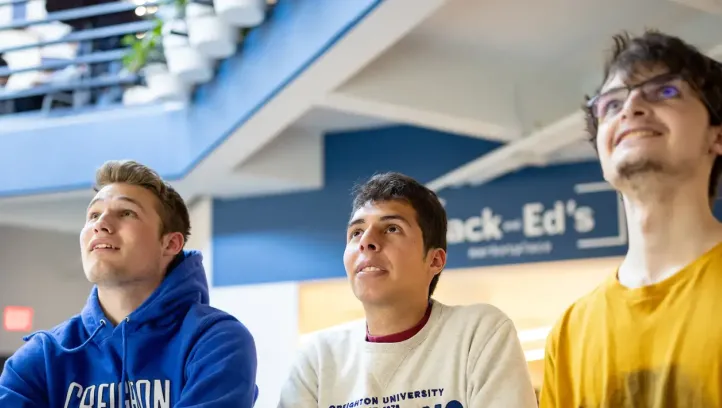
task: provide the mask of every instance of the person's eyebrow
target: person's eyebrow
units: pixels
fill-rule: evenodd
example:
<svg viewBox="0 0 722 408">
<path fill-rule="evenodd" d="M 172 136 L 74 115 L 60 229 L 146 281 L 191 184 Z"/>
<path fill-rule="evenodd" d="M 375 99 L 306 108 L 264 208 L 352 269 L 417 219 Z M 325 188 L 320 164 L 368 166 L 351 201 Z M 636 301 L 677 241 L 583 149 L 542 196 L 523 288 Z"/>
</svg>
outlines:
<svg viewBox="0 0 722 408">
<path fill-rule="evenodd" d="M 140 202 L 130 197 L 126 196 L 119 196 L 115 199 L 131 203 L 136 206 L 140 208 L 143 212 L 145 209 L 141 204 Z M 92 200 L 88 206 L 88 210 L 89 209 L 96 203 L 104 200 L 105 199 L 101 197 L 97 197 Z"/>
<path fill-rule="evenodd" d="M 392 215 L 387 215 L 380 217 L 381 221 L 398 220 L 408 225 L 409 223 L 403 216 L 396 214 L 390 214 Z M 348 225 L 349 228 L 356 225 L 363 224 L 366 222 L 365 219 L 361 218 L 357 218 L 352 220 L 351 220 Z"/>
</svg>

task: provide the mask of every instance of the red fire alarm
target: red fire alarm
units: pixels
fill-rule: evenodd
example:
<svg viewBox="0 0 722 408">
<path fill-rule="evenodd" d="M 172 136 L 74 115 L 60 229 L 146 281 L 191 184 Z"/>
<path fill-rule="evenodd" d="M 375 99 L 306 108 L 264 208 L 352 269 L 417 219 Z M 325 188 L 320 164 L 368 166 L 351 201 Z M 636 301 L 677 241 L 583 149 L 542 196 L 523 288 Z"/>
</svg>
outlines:
<svg viewBox="0 0 722 408">
<path fill-rule="evenodd" d="M 31 331 L 33 322 L 33 316 L 34 312 L 32 308 L 20 306 L 8 306 L 4 309 L 3 318 L 3 326 L 6 331 L 17 332 L 27 332 Z"/>
</svg>

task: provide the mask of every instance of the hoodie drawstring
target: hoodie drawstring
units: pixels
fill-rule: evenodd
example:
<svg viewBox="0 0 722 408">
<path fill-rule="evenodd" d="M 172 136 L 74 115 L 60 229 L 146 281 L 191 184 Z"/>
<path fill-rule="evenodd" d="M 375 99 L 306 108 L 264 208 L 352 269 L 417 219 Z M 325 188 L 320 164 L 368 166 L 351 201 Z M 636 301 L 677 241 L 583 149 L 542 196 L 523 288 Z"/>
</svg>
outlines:
<svg viewBox="0 0 722 408">
<path fill-rule="evenodd" d="M 127 333 L 126 329 L 127 325 L 130 321 L 129 317 L 125 317 L 125 324 L 123 324 L 121 328 L 122 338 L 122 354 L 121 359 L 122 363 L 121 368 L 121 391 L 120 406 L 125 407 L 127 382 L 126 365 L 127 343 Z M 127 390 L 132 394 L 134 390 Z"/>
<path fill-rule="evenodd" d="M 24 341 L 27 341 L 36 335 L 44 335 L 49 339 L 61 350 L 66 353 L 75 353 L 85 348 L 107 323 L 104 319 L 100 319 L 100 323 L 87 340 L 77 347 L 68 349 L 61 345 L 49 331 L 41 330 L 24 337 Z M 120 406 L 123 407 L 125 402 L 126 394 L 127 379 L 126 366 L 127 362 L 126 358 L 127 352 L 127 334 L 126 327 L 130 320 L 127 316 L 124 323 L 121 328 L 122 338 L 122 354 L 121 359 L 122 363 L 121 382 L 120 386 L 121 390 Z M 128 391 L 132 393 L 133 389 Z"/>
<path fill-rule="evenodd" d="M 78 346 L 70 349 L 66 348 L 60 344 L 50 332 L 42 330 L 36 332 L 24 337 L 23 340 L 28 341 L 36 335 L 43 334 L 55 344 L 58 348 L 64 352 L 69 353 L 74 353 L 79 351 L 89 344 L 96 335 L 106 324 L 106 320 L 100 320 L 100 324 L 89 337 L 85 342 Z"/>
</svg>

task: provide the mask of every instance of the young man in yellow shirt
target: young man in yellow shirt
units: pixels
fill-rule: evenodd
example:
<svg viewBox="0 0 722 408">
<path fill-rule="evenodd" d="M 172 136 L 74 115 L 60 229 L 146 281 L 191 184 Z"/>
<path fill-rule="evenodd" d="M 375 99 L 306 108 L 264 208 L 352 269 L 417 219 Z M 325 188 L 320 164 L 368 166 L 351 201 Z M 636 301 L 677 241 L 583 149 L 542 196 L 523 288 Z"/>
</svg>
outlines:
<svg viewBox="0 0 722 408">
<path fill-rule="evenodd" d="M 651 31 L 639 37 L 617 36 L 599 93 L 589 100 L 586 108 L 588 131 L 598 152 L 605 179 L 622 194 L 628 221 L 629 249 L 622 263 L 601 286 L 572 305 L 557 323 L 548 340 L 541 408 L 618 407 L 671 408 L 722 407 L 722 241 L 722 225 L 711 212 L 722 167 L 722 66 L 677 38 Z"/>
</svg>

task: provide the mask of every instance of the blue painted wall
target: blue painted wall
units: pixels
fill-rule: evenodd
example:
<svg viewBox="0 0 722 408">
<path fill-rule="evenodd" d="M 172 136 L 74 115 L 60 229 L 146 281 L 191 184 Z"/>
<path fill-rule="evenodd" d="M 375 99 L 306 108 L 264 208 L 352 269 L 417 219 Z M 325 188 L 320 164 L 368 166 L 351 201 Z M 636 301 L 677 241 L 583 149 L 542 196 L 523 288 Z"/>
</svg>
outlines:
<svg viewBox="0 0 722 408">
<path fill-rule="evenodd" d="M 424 129 L 408 127 L 392 127 L 378 130 L 330 135 L 325 137 L 325 185 L 324 190 L 259 198 L 214 201 L 213 243 L 214 285 L 218 286 L 281 281 L 309 280 L 345 276 L 341 258 L 345 245 L 345 226 L 350 215 L 351 189 L 356 182 L 363 181 L 374 173 L 392 170 L 403 172 L 423 182 L 427 182 L 495 148 L 498 144 L 478 139 L 451 135 Z"/>
<path fill-rule="evenodd" d="M 67 124 L 44 128 L 20 129 L 15 127 L 20 120 L 26 124 L 34 120 L 42 120 L 40 116 L 0 120 L 0 197 L 86 188 L 91 186 L 95 169 L 106 160 L 132 158 L 148 164 L 168 179 L 180 179 L 274 96 L 375 8 L 382 0 L 295 0 L 279 2 L 269 20 L 249 35 L 239 54 L 222 63 L 215 81 L 201 88 L 191 109 L 167 113 L 159 109 L 147 114 L 139 107 L 119 115 L 107 111 L 71 118 Z M 137 116 L 126 113 L 139 112 Z"/>
</svg>

